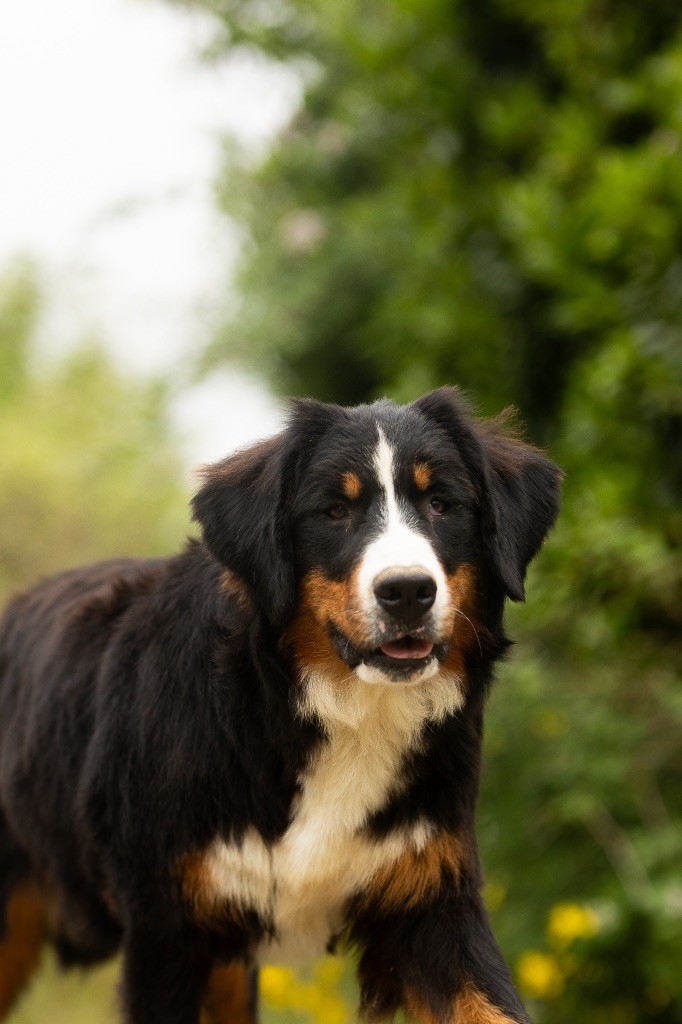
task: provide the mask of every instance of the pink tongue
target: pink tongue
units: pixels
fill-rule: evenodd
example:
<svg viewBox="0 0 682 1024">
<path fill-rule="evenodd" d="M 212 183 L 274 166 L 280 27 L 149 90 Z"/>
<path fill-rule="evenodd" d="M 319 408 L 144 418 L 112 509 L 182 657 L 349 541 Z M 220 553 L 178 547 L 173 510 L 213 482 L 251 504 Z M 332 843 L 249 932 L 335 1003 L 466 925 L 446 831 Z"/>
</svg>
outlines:
<svg viewBox="0 0 682 1024">
<path fill-rule="evenodd" d="M 387 656 L 398 659 L 412 659 L 425 658 L 430 654 L 433 649 L 433 643 L 428 641 L 409 638 L 402 638 L 402 639 L 389 642 L 381 645 L 380 650 Z"/>
</svg>

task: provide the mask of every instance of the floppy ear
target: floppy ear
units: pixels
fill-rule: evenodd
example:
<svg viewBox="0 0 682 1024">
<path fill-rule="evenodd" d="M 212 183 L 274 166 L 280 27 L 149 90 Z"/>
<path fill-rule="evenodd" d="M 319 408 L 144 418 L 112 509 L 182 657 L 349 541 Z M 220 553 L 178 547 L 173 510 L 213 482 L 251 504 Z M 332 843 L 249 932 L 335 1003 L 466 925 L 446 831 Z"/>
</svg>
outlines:
<svg viewBox="0 0 682 1024">
<path fill-rule="evenodd" d="M 483 540 L 487 557 L 506 594 L 517 602 L 525 598 L 524 582 L 528 564 L 536 554 L 558 514 L 562 471 L 543 453 L 515 437 L 506 426 L 508 418 L 505 414 L 493 420 L 474 420 L 470 407 L 457 388 L 446 387 L 430 393 L 414 403 L 415 408 L 440 424 L 453 438 L 478 491 L 481 505 Z"/>
<path fill-rule="evenodd" d="M 496 571 L 508 596 L 517 602 L 525 599 L 524 584 L 527 566 L 537 553 L 545 537 L 555 522 L 559 509 L 562 471 L 542 452 L 507 433 L 504 414 L 496 419 L 477 421 L 474 428 L 479 436 L 486 461 L 487 521 L 488 537 Z"/>
<path fill-rule="evenodd" d="M 192 501 L 193 518 L 201 525 L 205 544 L 216 558 L 250 585 L 255 602 L 262 606 L 272 624 L 280 624 L 293 604 L 295 596 L 292 547 L 285 487 L 286 472 L 285 433 L 281 433 L 204 468 L 202 472 L 204 483 Z"/>
</svg>

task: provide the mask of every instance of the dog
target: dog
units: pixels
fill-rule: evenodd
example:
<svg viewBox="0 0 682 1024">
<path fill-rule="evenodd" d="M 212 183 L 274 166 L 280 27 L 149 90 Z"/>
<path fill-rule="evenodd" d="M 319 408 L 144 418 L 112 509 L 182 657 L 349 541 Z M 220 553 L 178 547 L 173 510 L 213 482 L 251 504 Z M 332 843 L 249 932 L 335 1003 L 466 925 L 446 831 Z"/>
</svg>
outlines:
<svg viewBox="0 0 682 1024">
<path fill-rule="evenodd" d="M 483 709 L 494 663 L 509 646 L 503 631 L 504 599 L 524 600 L 524 574 L 559 512 L 560 470 L 541 451 L 517 439 L 502 420 L 477 420 L 457 388 L 441 388 L 402 408 L 387 400 L 349 409 L 308 400 L 295 400 L 284 431 L 205 469 L 192 509 L 203 535 L 174 558 L 113 560 L 53 576 L 10 602 L 0 626 L 0 1017 L 5 1016 L 36 966 L 43 943 L 51 942 L 64 966 L 96 964 L 122 949 L 121 1009 L 128 1024 L 249 1024 L 256 1011 L 254 975 L 261 961 L 294 963 L 351 945 L 357 950 L 362 1013 L 370 1020 L 389 1018 L 399 1009 L 423 1024 L 520 1024 L 529 1020 L 491 931 L 482 899 L 474 821 L 480 765 Z"/>
</svg>

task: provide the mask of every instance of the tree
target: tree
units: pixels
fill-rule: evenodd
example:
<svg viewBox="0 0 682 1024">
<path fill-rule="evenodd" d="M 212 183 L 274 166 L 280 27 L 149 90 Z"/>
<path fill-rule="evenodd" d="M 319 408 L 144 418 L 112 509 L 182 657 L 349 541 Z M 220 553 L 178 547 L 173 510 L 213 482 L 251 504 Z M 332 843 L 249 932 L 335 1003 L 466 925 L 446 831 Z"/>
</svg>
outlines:
<svg viewBox="0 0 682 1024">
<path fill-rule="evenodd" d="M 492 702 L 481 823 L 491 906 L 499 905 L 497 928 L 542 1021 L 682 1022 L 680 853 L 680 692 L 675 668 L 680 663 L 682 434 L 682 174 L 682 11 L 674 0 L 565 0 L 559 4 L 537 0 L 338 0 L 332 5 L 313 0 L 205 0 L 219 27 L 215 54 L 243 46 L 299 67 L 306 83 L 302 107 L 263 163 L 253 165 L 228 145 L 218 191 L 220 205 L 240 226 L 247 241 L 239 275 L 239 301 L 206 354 L 206 366 L 234 357 L 248 360 L 284 391 L 355 403 L 385 393 L 404 400 L 445 381 L 464 384 L 488 413 L 516 403 L 534 441 L 547 444 L 567 471 L 564 516 L 533 574 L 527 609 L 510 616 L 522 649 L 505 670 Z"/>
<path fill-rule="evenodd" d="M 34 340 L 41 304 L 37 271 L 26 263 L 9 270 L 0 281 L 0 596 L 52 571 L 109 555 L 164 553 L 177 547 L 187 523 L 186 503 L 176 442 L 167 421 L 165 388 L 161 384 L 141 381 L 117 372 L 94 342 L 82 345 L 60 360 L 39 359 Z"/>
</svg>

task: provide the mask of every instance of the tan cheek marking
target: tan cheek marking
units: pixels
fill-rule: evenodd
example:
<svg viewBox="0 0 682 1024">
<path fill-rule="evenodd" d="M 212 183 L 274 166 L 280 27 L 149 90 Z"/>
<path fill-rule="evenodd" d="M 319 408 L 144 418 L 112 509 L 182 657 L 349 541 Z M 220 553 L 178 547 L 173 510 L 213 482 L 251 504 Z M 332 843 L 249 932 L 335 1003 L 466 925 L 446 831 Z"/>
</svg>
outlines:
<svg viewBox="0 0 682 1024">
<path fill-rule="evenodd" d="M 367 622 L 359 606 L 357 579 L 359 571 L 358 567 L 346 581 L 331 581 L 318 570 L 311 571 L 303 580 L 298 605 L 294 619 L 285 636 L 285 641 L 290 647 L 299 671 L 304 672 L 314 666 L 340 679 L 347 679 L 350 670 L 339 657 L 329 635 L 329 624 L 333 624 L 355 644 L 361 647 L 371 645 Z"/>
<path fill-rule="evenodd" d="M 422 997 L 410 991 L 405 992 L 405 1007 L 410 1017 L 422 1024 L 517 1024 L 517 1022 L 491 1003 L 481 992 L 471 985 L 467 985 L 455 998 L 451 1013 L 444 1019 L 437 1017 Z"/>
<path fill-rule="evenodd" d="M 420 462 L 414 464 L 413 474 L 415 483 L 419 491 L 426 491 L 431 482 L 431 471 L 427 464 Z"/>
<path fill-rule="evenodd" d="M 449 592 L 451 609 L 447 630 L 452 637 L 450 649 L 444 665 L 456 674 L 463 676 L 464 670 L 464 656 L 472 647 L 476 648 L 486 630 L 478 621 L 477 579 L 475 568 L 468 564 L 461 564 L 454 573 L 447 575 L 447 584 Z"/>
<path fill-rule="evenodd" d="M 5 937 L 0 941 L 0 1016 L 4 1016 L 9 1010 L 39 964 L 41 949 L 46 937 L 46 914 L 43 894 L 35 882 L 28 882 L 15 889 L 7 904 Z"/>
<path fill-rule="evenodd" d="M 455 572 L 447 576 L 448 587 L 453 605 L 469 616 L 476 614 L 477 598 L 476 585 L 477 581 L 475 568 L 468 564 L 461 564 Z"/>
<path fill-rule="evenodd" d="M 249 973 L 248 968 L 242 964 L 217 965 L 211 973 L 204 1000 L 204 1005 L 201 1018 L 201 1024 L 250 1024 L 254 1021 Z"/>
<path fill-rule="evenodd" d="M 364 896 L 364 902 L 390 910 L 411 907 L 417 904 L 440 887 L 445 871 L 457 878 L 470 859 L 468 845 L 458 837 L 448 833 L 441 833 L 430 840 L 422 850 L 408 850 L 396 861 L 389 864 L 375 875 Z"/>
<path fill-rule="evenodd" d="M 355 500 L 360 496 L 362 489 L 362 484 L 360 479 L 357 474 L 351 471 L 346 471 L 342 477 L 342 487 L 344 495 L 350 500 Z"/>
</svg>

